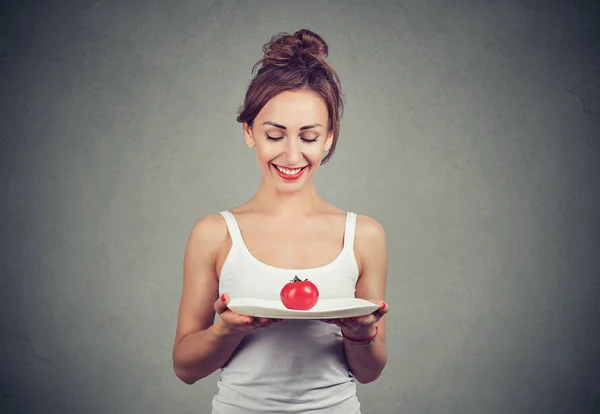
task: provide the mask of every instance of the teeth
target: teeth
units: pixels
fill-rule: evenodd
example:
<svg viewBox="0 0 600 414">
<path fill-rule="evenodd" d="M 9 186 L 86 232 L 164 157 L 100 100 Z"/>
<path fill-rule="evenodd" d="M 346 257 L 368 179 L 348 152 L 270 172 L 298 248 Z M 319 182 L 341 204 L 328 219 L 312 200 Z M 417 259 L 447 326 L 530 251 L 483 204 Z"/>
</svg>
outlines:
<svg viewBox="0 0 600 414">
<path fill-rule="evenodd" d="M 301 168 L 294 169 L 292 170 L 280 167 L 276 165 L 276 167 L 277 169 L 285 174 L 290 175 L 294 175 L 298 173 L 301 169 Z"/>
</svg>

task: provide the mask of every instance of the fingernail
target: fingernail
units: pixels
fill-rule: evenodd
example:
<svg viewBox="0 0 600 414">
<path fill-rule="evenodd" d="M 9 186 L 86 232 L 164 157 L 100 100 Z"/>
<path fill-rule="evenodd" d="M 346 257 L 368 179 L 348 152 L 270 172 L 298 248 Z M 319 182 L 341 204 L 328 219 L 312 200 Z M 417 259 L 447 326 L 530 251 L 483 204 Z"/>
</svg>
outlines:
<svg viewBox="0 0 600 414">
<path fill-rule="evenodd" d="M 381 309 L 385 309 L 387 307 L 387 303 L 384 301 L 383 300 L 381 307 Z"/>
<path fill-rule="evenodd" d="M 226 298 L 225 294 L 222 294 L 220 298 L 222 302 L 226 302 Z"/>
</svg>

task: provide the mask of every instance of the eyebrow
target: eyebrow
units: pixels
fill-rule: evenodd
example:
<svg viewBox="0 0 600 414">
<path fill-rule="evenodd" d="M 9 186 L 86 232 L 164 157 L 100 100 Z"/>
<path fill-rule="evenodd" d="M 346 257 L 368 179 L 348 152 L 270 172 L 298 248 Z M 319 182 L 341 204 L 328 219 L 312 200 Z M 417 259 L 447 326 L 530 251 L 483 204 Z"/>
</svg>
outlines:
<svg viewBox="0 0 600 414">
<path fill-rule="evenodd" d="M 267 121 L 262 124 L 264 125 L 270 125 L 283 130 L 287 130 L 287 127 L 284 126 L 271 121 Z M 303 126 L 299 129 L 302 131 L 317 127 L 321 127 L 322 125 L 317 123 L 315 124 L 314 124 Z"/>
</svg>

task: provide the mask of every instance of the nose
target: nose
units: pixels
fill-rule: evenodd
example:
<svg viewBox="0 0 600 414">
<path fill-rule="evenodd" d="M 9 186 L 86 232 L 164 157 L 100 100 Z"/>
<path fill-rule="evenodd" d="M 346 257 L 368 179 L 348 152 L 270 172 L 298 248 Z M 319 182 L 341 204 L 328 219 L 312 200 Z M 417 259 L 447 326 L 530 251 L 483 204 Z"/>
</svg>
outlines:
<svg viewBox="0 0 600 414">
<path fill-rule="evenodd" d="M 302 153 L 300 145 L 299 140 L 293 139 L 288 139 L 285 147 L 286 161 L 292 166 L 298 165 L 302 159 Z"/>
</svg>

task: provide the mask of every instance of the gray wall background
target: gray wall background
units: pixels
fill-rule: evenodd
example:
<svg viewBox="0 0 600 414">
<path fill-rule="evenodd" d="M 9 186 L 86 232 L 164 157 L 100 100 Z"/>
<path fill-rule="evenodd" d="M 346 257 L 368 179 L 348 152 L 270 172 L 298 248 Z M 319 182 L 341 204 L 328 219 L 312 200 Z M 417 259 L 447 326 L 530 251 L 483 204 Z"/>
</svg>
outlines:
<svg viewBox="0 0 600 414">
<path fill-rule="evenodd" d="M 389 249 L 389 364 L 379 381 L 359 388 L 364 413 L 589 413 L 600 410 L 598 323 L 600 204 L 597 191 L 600 136 L 600 7 L 592 1 L 405 1 L 221 1 L 153 1 L 3 2 L 0 53 L 1 242 L 0 413 L 208 413 L 218 378 L 214 375 L 190 387 L 176 380 L 170 358 L 181 285 L 182 257 L 189 230 L 198 217 L 240 204 L 253 194 L 261 176 L 252 152 L 246 148 L 235 116 L 262 45 L 275 33 L 307 27 L 323 35 L 330 45 L 330 60 L 340 74 L 348 101 L 337 154 L 320 172 L 317 184 L 322 195 L 337 206 L 376 217 L 387 229 Z"/>
</svg>

